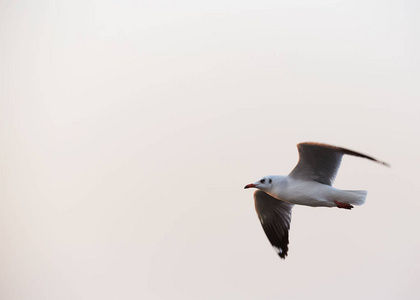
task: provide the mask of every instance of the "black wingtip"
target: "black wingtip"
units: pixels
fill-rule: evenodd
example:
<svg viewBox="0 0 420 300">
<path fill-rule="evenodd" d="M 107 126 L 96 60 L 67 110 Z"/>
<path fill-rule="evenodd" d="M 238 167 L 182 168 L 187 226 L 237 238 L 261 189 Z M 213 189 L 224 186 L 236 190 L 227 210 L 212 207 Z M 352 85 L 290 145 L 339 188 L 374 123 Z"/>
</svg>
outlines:
<svg viewBox="0 0 420 300">
<path fill-rule="evenodd" d="M 391 165 L 385 162 L 381 161 L 380 162 L 381 164 L 387 167 L 391 168 Z"/>
<path fill-rule="evenodd" d="M 282 246 L 278 247 L 274 245 L 272 245 L 275 251 L 281 259 L 285 259 L 288 253 L 288 238 L 287 240 L 287 244 L 283 244 Z"/>
</svg>

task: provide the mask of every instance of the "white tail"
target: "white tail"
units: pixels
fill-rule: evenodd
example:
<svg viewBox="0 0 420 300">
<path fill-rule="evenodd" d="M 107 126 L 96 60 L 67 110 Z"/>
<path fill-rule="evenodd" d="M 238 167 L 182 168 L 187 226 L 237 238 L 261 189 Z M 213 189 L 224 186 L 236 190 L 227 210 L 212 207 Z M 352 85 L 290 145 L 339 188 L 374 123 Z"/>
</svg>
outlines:
<svg viewBox="0 0 420 300">
<path fill-rule="evenodd" d="M 345 197 L 345 201 L 343 201 L 343 202 L 355 205 L 360 205 L 364 204 L 366 199 L 367 193 L 367 191 L 363 190 L 344 190 L 345 194 L 343 198 L 344 199 Z"/>
</svg>

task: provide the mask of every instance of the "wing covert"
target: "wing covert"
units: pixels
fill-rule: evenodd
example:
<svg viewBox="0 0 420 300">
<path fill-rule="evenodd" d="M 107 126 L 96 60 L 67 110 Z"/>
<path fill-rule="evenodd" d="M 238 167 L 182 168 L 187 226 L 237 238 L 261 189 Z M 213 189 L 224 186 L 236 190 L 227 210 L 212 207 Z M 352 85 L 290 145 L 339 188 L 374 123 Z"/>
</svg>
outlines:
<svg viewBox="0 0 420 300">
<path fill-rule="evenodd" d="M 308 180 L 313 180 L 328 185 L 332 185 L 341 163 L 342 158 L 344 154 L 365 158 L 387 166 L 390 166 L 386 163 L 378 160 L 370 156 L 344 148 L 319 143 L 307 142 L 305 143 L 301 143 L 297 145 L 299 153 L 299 161 L 295 167 L 289 175 L 292 177 Z"/>
</svg>

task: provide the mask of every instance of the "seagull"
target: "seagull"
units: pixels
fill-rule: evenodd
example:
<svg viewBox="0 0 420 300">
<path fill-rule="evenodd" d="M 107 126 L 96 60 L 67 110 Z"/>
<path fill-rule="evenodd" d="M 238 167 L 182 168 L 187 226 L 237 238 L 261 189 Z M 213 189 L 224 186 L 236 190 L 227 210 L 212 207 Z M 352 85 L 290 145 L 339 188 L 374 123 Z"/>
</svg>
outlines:
<svg viewBox="0 0 420 300">
<path fill-rule="evenodd" d="M 277 254 L 283 259 L 288 255 L 289 234 L 292 207 L 296 204 L 317 207 L 335 207 L 343 209 L 352 209 L 354 205 L 363 205 L 368 191 L 360 190 L 341 190 L 332 186 L 344 154 L 365 158 L 386 166 L 391 167 L 386 162 L 380 161 L 370 156 L 347 149 L 326 144 L 311 142 L 305 142 L 297 145 L 299 156 L 298 163 L 288 176 L 280 176 L 274 175 L 266 176 L 254 183 L 248 184 L 244 188 L 256 188 L 254 195 L 255 208 L 264 231 Z"/>
</svg>

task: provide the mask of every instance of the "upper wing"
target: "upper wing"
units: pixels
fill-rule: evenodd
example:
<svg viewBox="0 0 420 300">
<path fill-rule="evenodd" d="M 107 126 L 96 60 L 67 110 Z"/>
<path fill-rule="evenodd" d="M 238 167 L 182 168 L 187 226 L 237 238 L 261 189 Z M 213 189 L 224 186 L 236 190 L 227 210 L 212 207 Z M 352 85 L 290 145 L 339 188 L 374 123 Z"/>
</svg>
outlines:
<svg viewBox="0 0 420 300">
<path fill-rule="evenodd" d="M 288 238 L 291 219 L 291 210 L 293 205 L 277 199 L 258 189 L 254 194 L 255 207 L 258 217 L 269 240 L 279 256 L 284 259 L 287 255 L 289 242 Z"/>
<path fill-rule="evenodd" d="M 342 157 L 344 154 L 356 156 L 369 159 L 384 165 L 390 166 L 386 163 L 378 160 L 372 157 L 350 150 L 343 148 L 319 143 L 308 142 L 304 143 L 301 143 L 297 145 L 299 153 L 299 162 L 289 175 L 292 177 L 308 180 L 313 180 L 324 184 L 331 185 L 334 180 L 341 163 Z"/>
</svg>

